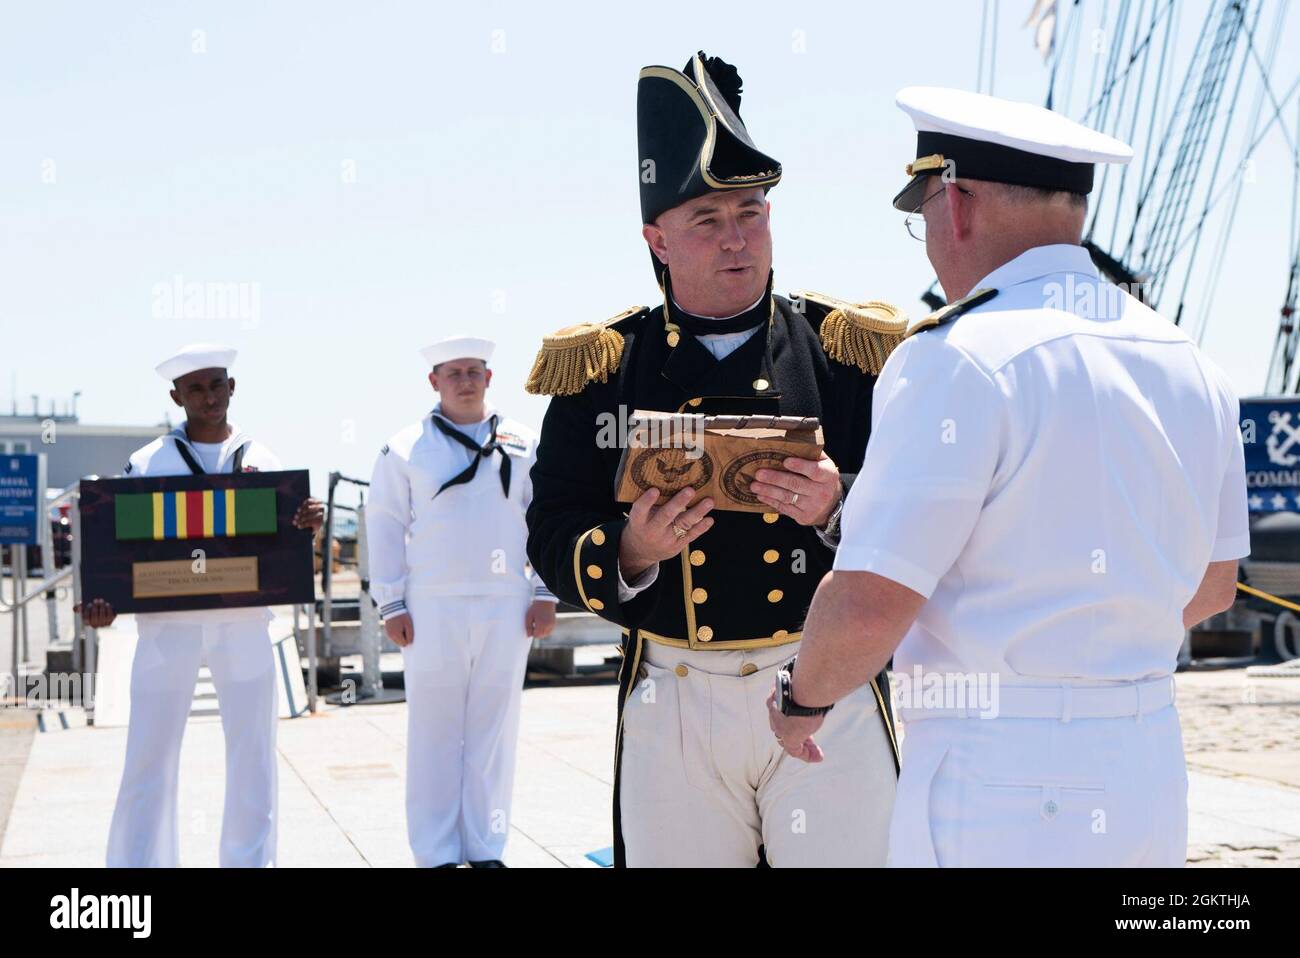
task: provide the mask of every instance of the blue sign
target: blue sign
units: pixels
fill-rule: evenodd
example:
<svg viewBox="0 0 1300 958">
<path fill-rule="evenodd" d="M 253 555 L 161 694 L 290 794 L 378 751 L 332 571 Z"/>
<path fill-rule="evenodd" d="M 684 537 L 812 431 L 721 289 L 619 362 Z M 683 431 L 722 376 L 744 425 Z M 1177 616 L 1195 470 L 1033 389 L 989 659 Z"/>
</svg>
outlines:
<svg viewBox="0 0 1300 958">
<path fill-rule="evenodd" d="M 1241 425 L 1245 454 L 1245 467 L 1249 509 L 1252 513 L 1300 512 L 1300 397 L 1280 397 L 1276 399 L 1253 399 L 1241 401 Z"/>
<path fill-rule="evenodd" d="M 40 519 L 44 511 L 44 492 L 42 480 L 42 456 L 35 454 L 0 454 L 0 544 L 39 544 L 42 540 Z"/>
</svg>

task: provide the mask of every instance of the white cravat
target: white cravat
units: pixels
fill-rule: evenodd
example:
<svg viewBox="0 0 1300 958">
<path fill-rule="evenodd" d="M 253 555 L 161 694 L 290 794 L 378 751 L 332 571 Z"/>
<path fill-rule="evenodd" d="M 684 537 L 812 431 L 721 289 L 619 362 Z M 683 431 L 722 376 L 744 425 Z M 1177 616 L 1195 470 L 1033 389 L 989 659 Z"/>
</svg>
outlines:
<svg viewBox="0 0 1300 958">
<path fill-rule="evenodd" d="M 762 328 L 762 323 L 750 329 L 730 333 L 704 334 L 696 337 L 706 347 L 717 360 L 721 360 L 738 348 Z M 702 317 L 682 308 L 673 297 L 673 305 L 683 312 L 704 322 L 717 321 L 733 318 L 755 308 L 767 294 L 766 290 L 755 302 L 745 309 L 726 317 Z"/>
</svg>

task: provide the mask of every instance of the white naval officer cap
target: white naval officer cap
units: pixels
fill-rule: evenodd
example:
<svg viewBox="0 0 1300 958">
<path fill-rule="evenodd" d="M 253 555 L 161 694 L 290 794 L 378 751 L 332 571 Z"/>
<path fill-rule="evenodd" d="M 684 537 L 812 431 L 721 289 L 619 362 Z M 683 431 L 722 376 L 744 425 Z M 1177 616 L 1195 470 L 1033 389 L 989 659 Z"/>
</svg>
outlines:
<svg viewBox="0 0 1300 958">
<path fill-rule="evenodd" d="M 450 360 L 467 358 L 478 359 L 488 362 L 495 347 L 495 342 L 486 339 L 462 336 L 443 339 L 421 350 L 422 355 L 431 368 Z"/>
<path fill-rule="evenodd" d="M 1046 108 L 962 90 L 936 87 L 906 87 L 897 94 L 896 103 L 912 120 L 918 133 L 916 158 L 905 168 L 912 180 L 893 198 L 894 208 L 911 213 L 923 200 L 926 177 L 942 174 L 950 165 L 956 177 L 1088 194 L 1092 188 L 1095 163 L 1128 163 L 1134 155 L 1131 146 Z"/>
<path fill-rule="evenodd" d="M 198 343 L 184 346 L 175 354 L 156 366 L 156 370 L 161 377 L 171 382 L 187 374 L 201 369 L 214 368 L 228 369 L 234 361 L 238 352 L 233 348 L 217 344 Z"/>
</svg>

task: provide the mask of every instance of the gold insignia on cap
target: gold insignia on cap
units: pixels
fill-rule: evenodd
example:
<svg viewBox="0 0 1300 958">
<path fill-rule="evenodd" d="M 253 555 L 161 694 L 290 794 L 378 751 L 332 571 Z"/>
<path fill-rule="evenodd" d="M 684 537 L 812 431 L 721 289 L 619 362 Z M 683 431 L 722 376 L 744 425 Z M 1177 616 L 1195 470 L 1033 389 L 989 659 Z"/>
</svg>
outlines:
<svg viewBox="0 0 1300 958">
<path fill-rule="evenodd" d="M 578 394 L 592 381 L 607 382 L 609 374 L 617 370 L 625 342 L 622 334 L 612 328 L 614 324 L 644 311 L 644 306 L 630 308 L 603 323 L 582 323 L 565 327 L 545 337 L 525 384 L 525 391 L 531 394 L 565 396 Z"/>
<path fill-rule="evenodd" d="M 830 309 L 820 324 L 821 343 L 828 357 L 845 365 L 855 366 L 865 373 L 878 375 L 890 353 L 903 339 L 908 326 L 905 312 L 890 304 L 882 301 L 870 301 L 855 304 L 812 291 L 798 291 L 791 295 L 795 298 L 812 301 Z"/>
<path fill-rule="evenodd" d="M 905 167 L 905 171 L 908 176 L 912 176 L 924 171 L 943 167 L 946 161 L 942 154 L 932 154 L 915 159 Z"/>
</svg>

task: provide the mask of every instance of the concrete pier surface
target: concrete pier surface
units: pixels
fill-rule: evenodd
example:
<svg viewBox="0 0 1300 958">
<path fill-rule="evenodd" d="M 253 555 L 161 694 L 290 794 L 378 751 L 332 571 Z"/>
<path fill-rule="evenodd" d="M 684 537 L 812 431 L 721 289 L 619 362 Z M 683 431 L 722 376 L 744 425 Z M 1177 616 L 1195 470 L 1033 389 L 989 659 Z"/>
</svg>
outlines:
<svg viewBox="0 0 1300 958">
<path fill-rule="evenodd" d="M 1177 683 L 1190 777 L 1189 864 L 1195 866 L 1294 865 L 1300 862 L 1300 678 L 1253 678 L 1243 669 L 1179 673 Z M 406 712 L 404 704 L 337 706 L 323 702 L 317 714 L 281 720 L 278 729 L 280 800 L 279 864 L 283 866 L 352 867 L 413 865 L 406 834 L 404 803 Z M 101 867 L 125 750 L 126 728 L 122 723 L 89 727 L 80 708 L 0 708 L 0 867 Z M 529 688 L 524 692 L 513 818 L 505 861 L 514 867 L 596 867 L 585 855 L 609 845 L 615 687 L 605 684 Z M 189 721 L 181 758 L 181 856 L 185 866 L 214 866 L 217 860 L 224 780 L 224 748 L 219 717 L 197 713 Z"/>
</svg>

